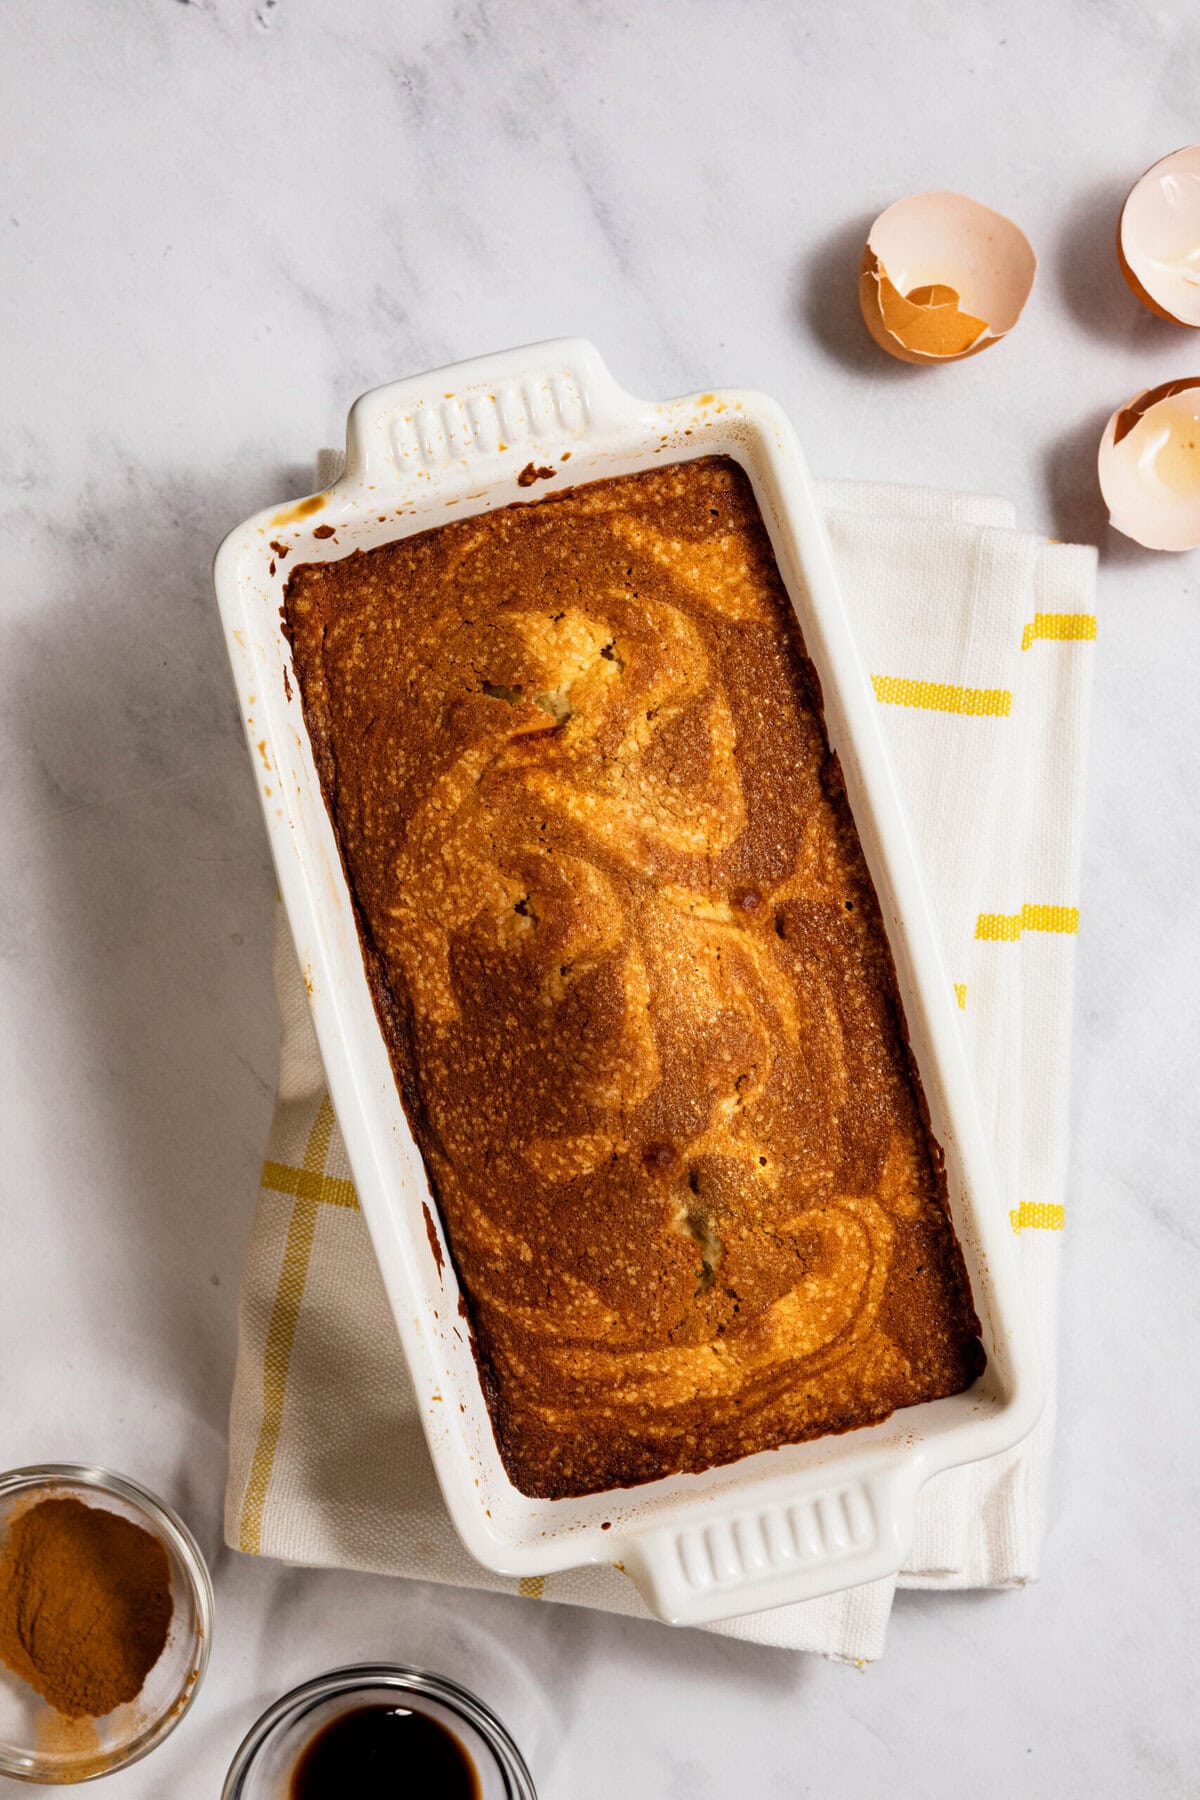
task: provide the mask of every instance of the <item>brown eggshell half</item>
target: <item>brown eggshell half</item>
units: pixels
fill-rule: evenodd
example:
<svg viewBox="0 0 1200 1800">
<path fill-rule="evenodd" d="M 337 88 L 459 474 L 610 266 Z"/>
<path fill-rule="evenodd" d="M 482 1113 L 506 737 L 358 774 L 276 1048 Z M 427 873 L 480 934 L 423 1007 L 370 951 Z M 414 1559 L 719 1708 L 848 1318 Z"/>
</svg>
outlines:
<svg viewBox="0 0 1200 1800">
<path fill-rule="evenodd" d="M 1128 285 L 1141 302 L 1158 317 L 1193 328 L 1200 328 L 1200 144 L 1178 149 L 1151 167 L 1132 187 L 1122 210 L 1117 231 L 1117 259 Z"/>
<path fill-rule="evenodd" d="M 992 345 L 1015 325 L 1031 289 L 1037 261 L 1025 235 L 1010 220 L 965 196 L 943 191 L 907 197 L 885 210 L 872 225 L 860 269 L 859 296 L 864 320 L 874 340 L 896 359 L 915 364 L 957 361 Z"/>
<path fill-rule="evenodd" d="M 1099 481 L 1113 528 L 1149 549 L 1179 552 L 1200 546 L 1200 376 L 1171 381 L 1137 395 L 1111 415 L 1097 451 Z"/>
</svg>

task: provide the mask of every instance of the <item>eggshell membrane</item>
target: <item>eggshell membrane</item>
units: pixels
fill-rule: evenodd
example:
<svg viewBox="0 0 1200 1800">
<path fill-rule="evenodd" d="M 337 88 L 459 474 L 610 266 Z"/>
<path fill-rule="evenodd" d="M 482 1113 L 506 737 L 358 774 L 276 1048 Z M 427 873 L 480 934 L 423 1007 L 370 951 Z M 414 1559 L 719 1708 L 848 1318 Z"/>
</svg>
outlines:
<svg viewBox="0 0 1200 1800">
<path fill-rule="evenodd" d="M 872 225 L 860 270 L 860 304 L 870 335 L 890 354 L 911 364 L 958 360 L 990 346 L 1015 325 L 1031 289 L 1037 261 L 1025 235 L 1010 220 L 970 198 L 946 191 L 907 197 L 884 211 Z"/>
<path fill-rule="evenodd" d="M 1131 189 L 1121 214 L 1117 237 L 1118 259 L 1128 284 L 1143 304 L 1163 319 L 1200 329 L 1200 145 L 1191 145 L 1171 153 L 1150 168 Z"/>
<path fill-rule="evenodd" d="M 1114 528 L 1147 548 L 1178 552 L 1200 546 L 1200 376 L 1172 381 L 1137 395 L 1110 417 L 1099 447 L 1098 470 L 1101 488 Z"/>
</svg>

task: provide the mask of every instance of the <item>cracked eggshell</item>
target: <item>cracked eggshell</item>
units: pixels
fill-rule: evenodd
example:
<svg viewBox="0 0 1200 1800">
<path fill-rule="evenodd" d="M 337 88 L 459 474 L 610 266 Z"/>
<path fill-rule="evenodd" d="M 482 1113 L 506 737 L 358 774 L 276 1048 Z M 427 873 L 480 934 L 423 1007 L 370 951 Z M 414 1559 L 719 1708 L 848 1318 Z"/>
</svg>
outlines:
<svg viewBox="0 0 1200 1800">
<path fill-rule="evenodd" d="M 1098 455 L 1099 480 L 1113 527 L 1149 549 L 1181 551 L 1200 546 L 1200 377 L 1171 381 L 1137 395 L 1112 415 L 1103 434 Z"/>
<path fill-rule="evenodd" d="M 1142 302 L 1161 318 L 1200 329 L 1200 145 L 1191 145 L 1171 153 L 1150 168 L 1132 187 L 1121 213 L 1117 237 L 1118 259 L 1128 285 Z"/>
<path fill-rule="evenodd" d="M 996 342 L 1015 326 L 1032 287 L 1037 260 L 1025 235 L 1009 219 L 968 197 L 950 192 L 933 192 L 901 199 L 878 216 L 869 233 L 860 272 L 860 304 L 870 335 L 892 356 L 913 364 L 946 362 L 972 355 Z"/>
</svg>

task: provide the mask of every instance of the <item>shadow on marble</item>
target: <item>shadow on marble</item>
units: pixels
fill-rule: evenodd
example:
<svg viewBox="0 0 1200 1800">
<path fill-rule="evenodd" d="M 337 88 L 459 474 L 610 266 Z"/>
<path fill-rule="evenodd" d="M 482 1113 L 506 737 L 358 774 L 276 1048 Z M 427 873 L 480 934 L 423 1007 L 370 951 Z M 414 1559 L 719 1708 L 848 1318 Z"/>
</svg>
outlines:
<svg viewBox="0 0 1200 1800">
<path fill-rule="evenodd" d="M 1068 211 L 1052 257 L 1060 296 L 1076 322 L 1095 337 L 1140 353 L 1162 349 L 1173 341 L 1187 354 L 1182 329 L 1152 314 L 1131 292 L 1122 274 L 1118 260 L 1116 238 L 1121 211 L 1134 174 L 1128 180 L 1099 182 Z M 1114 395 L 1110 411 L 1127 396 Z"/>
<path fill-rule="evenodd" d="M 621 1686 L 630 1695 L 700 1691 L 716 1683 L 731 1719 L 742 1702 L 795 1704 L 816 1671 L 816 1658 L 690 1629 L 679 1629 L 600 1610 L 472 1592 L 468 1599 L 473 1637 L 483 1622 L 493 1620 L 501 1642 L 511 1646 L 525 1679 L 541 1687 L 549 1704 L 533 1713 L 520 1700 L 510 1704 L 510 1723 L 523 1722 L 525 1747 L 546 1793 L 558 1794 L 559 1747 L 586 1736 L 592 1722 L 585 1716 L 597 1675 L 614 1666 L 620 1670 Z M 429 1588 L 429 1602 L 440 1619 L 464 1606 L 464 1598 L 453 1589 Z M 698 1747 L 692 1739 L 679 1738 L 672 1764 Z M 611 1729 L 619 1732 L 623 1721 L 614 1717 Z M 673 1724 L 668 1711 L 663 1720 L 668 1732 Z M 434 1632 L 434 1640 L 446 1630 L 443 1623 Z"/>
<path fill-rule="evenodd" d="M 973 1637 L 976 1632 L 983 1634 L 985 1627 L 981 1622 L 984 1614 L 994 1614 L 993 1632 L 1000 1630 L 1003 1615 L 1028 1604 L 1032 1595 L 1041 1591 L 1041 1583 L 1033 1582 L 1024 1587 L 947 1589 L 915 1588 L 898 1588 L 895 1595 L 891 1625 L 897 1636 L 903 1637 L 907 1626 L 925 1622 L 926 1627 L 952 1638 L 957 1635 Z"/>
<path fill-rule="evenodd" d="M 118 1333 L 165 1409 L 191 1419 L 192 1437 L 180 1452 L 189 1517 L 212 1514 L 213 1496 L 203 1472 L 222 1480 L 238 1280 L 275 1079 L 276 1008 L 271 986 L 272 884 L 268 854 L 211 589 L 210 562 L 218 540 L 254 503 L 234 478 L 207 486 L 116 459 L 55 534 L 48 554 L 54 584 L 46 616 L 10 644 L 9 678 L 25 702 L 28 753 L 42 794 L 28 854 L 57 957 L 58 1027 L 82 1092 L 61 1096 L 68 1129 L 84 1133 L 96 1181 L 69 1204 L 90 1209 L 85 1230 L 100 1259 L 95 1275 L 75 1290 L 89 1340 L 108 1344 Z"/>
<path fill-rule="evenodd" d="M 277 483 L 267 504 L 277 500 L 285 503 L 292 500 L 307 497 L 317 489 L 317 477 L 314 457 L 313 462 L 289 465 L 282 470 Z M 342 449 L 344 440 L 344 430 L 339 430 L 332 448 Z"/>
<path fill-rule="evenodd" d="M 891 357 L 873 341 L 863 321 L 858 296 L 858 276 L 864 248 L 875 214 L 868 214 L 844 225 L 812 244 L 799 265 L 795 277 L 795 314 L 806 330 L 813 334 L 825 350 L 845 366 L 857 372 L 902 383 L 922 374 L 922 370 Z"/>
<path fill-rule="evenodd" d="M 1097 470 L 1097 451 L 1109 414 L 1108 410 L 1089 414 L 1053 439 L 1043 454 L 1045 488 L 1054 534 L 1064 542 L 1102 544 L 1109 534 L 1107 510 L 1099 486 Z"/>
<path fill-rule="evenodd" d="M 1065 542 L 1097 545 L 1102 564 L 1119 568 L 1146 564 L 1147 560 L 1160 558 L 1163 553 L 1146 549 L 1109 526 L 1107 509 L 1100 489 L 1097 468 L 1097 451 L 1112 409 L 1106 409 L 1089 415 L 1053 440 L 1044 454 L 1043 466 L 1047 497 L 1056 536 Z"/>
</svg>

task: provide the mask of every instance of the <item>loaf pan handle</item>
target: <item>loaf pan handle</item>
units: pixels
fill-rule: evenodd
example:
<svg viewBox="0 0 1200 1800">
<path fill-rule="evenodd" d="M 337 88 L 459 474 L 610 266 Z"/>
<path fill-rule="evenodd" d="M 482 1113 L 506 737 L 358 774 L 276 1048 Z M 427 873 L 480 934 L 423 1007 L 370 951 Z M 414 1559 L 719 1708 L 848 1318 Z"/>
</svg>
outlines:
<svg viewBox="0 0 1200 1800">
<path fill-rule="evenodd" d="M 551 467 L 576 440 L 643 408 L 617 385 L 595 346 L 585 339 L 567 338 L 547 341 L 456 364 L 366 393 L 355 402 L 348 420 L 346 482 L 394 490 L 397 481 L 416 492 L 476 466 L 495 474 L 498 462 L 511 464 L 514 475 L 530 463 Z"/>
<path fill-rule="evenodd" d="M 912 1468 L 897 1468 L 854 1480 L 843 1476 L 805 1487 L 783 1488 L 775 1501 L 708 1510 L 696 1524 L 648 1530 L 624 1547 L 622 1565 L 653 1612 L 669 1624 L 698 1625 L 814 1598 L 896 1574 L 910 1546 L 919 1476 Z"/>
</svg>

